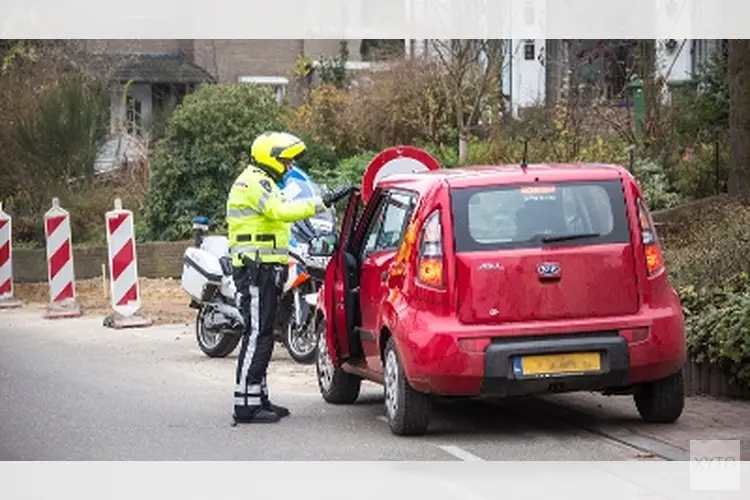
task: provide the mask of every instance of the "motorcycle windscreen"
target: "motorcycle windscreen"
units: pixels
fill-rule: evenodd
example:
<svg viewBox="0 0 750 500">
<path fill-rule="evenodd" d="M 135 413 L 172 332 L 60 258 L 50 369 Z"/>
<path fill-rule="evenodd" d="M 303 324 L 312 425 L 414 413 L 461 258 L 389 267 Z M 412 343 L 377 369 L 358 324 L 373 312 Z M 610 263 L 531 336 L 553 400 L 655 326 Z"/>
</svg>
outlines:
<svg viewBox="0 0 750 500">
<path fill-rule="evenodd" d="M 336 222 L 334 209 L 329 209 L 308 219 L 295 222 L 291 227 L 292 235 L 297 243 L 307 244 L 315 237 L 335 236 Z M 300 169 L 295 167 L 290 170 L 285 176 L 282 187 L 286 198 L 290 200 L 306 199 L 322 195 L 322 188 Z"/>
<path fill-rule="evenodd" d="M 387 177 L 398 174 L 406 174 L 436 170 L 440 168 L 439 162 L 424 150 L 411 146 L 398 146 L 381 151 L 366 167 L 363 177 L 361 189 L 363 201 L 366 203 L 379 182 Z"/>
</svg>

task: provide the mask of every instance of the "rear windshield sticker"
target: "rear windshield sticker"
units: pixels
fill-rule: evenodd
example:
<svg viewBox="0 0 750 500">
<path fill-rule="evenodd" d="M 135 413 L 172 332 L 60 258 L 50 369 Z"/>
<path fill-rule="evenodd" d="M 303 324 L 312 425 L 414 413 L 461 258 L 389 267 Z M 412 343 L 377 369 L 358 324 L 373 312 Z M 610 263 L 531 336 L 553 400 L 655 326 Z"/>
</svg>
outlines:
<svg viewBox="0 0 750 500">
<path fill-rule="evenodd" d="M 554 186 L 527 186 L 521 188 L 520 191 L 523 197 L 528 200 L 557 200 L 556 187 Z"/>
</svg>

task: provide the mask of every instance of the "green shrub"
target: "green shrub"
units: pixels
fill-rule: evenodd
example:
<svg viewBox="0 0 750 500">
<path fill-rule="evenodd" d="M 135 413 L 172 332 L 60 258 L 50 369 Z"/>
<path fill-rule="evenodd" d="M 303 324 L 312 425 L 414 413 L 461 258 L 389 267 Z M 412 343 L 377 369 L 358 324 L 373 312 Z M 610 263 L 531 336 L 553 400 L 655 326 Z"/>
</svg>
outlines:
<svg viewBox="0 0 750 500">
<path fill-rule="evenodd" d="M 335 172 L 331 172 L 331 176 L 327 181 L 332 187 L 345 184 L 353 184 L 358 185 L 361 183 L 364 172 L 366 168 L 378 153 L 371 151 L 366 151 L 356 155 L 342 160 Z"/>
<path fill-rule="evenodd" d="M 18 164 L 22 170 L 17 177 L 22 183 L 20 192 L 26 194 L 32 204 L 27 208 L 38 211 L 35 200 L 44 206 L 49 203 L 52 195 L 60 196 L 71 187 L 92 179 L 94 171 L 94 163 L 99 150 L 107 139 L 109 128 L 109 95 L 106 87 L 100 82 L 88 80 L 77 73 L 61 78 L 43 89 L 37 104 L 16 120 L 13 127 L 13 135 L 19 155 Z"/>
<path fill-rule="evenodd" d="M 439 144 L 417 141 L 415 145 L 423 149 L 436 159 L 440 164 L 442 168 L 452 168 L 459 165 L 458 150 L 453 144 L 447 145 L 443 143 Z M 472 157 L 471 153 L 473 149 L 473 145 L 471 142 L 469 145 L 470 158 Z"/>
<path fill-rule="evenodd" d="M 727 59 L 720 54 L 711 57 L 698 69 L 696 81 L 696 92 L 684 93 L 673 93 L 673 103 L 677 112 L 676 133 L 695 136 L 708 132 L 711 136 L 714 129 L 727 129 L 729 122 L 729 92 Z"/>
<path fill-rule="evenodd" d="M 335 150 L 331 147 L 321 142 L 316 140 L 309 134 L 300 134 L 300 138 L 304 141 L 307 147 L 307 151 L 298 164 L 312 177 L 319 182 L 327 178 L 331 172 L 335 171 L 339 162 L 339 158 Z"/>
<path fill-rule="evenodd" d="M 666 151 L 664 155 L 668 162 L 668 172 L 674 186 L 685 198 L 696 199 L 717 193 L 717 176 L 719 192 L 725 192 L 728 174 L 729 150 L 728 130 L 729 126 L 729 90 L 727 68 L 727 61 L 721 54 L 711 58 L 699 69 L 694 85 L 684 85 L 685 91 L 673 91 L 669 128 L 662 132 L 673 145 L 673 151 Z M 717 150 L 718 142 L 718 166 L 716 156 Z"/>
<path fill-rule="evenodd" d="M 281 129 L 281 109 L 270 89 L 254 85 L 215 84 L 202 86 L 198 91 L 187 96 L 168 122 L 163 140 L 159 141 L 151 157 L 151 179 L 145 214 L 151 239 L 170 240 L 190 237 L 192 218 L 197 215 L 206 215 L 222 230 L 224 226 L 226 197 L 233 181 L 248 161 L 249 149 L 254 139 L 264 131 Z"/>
<path fill-rule="evenodd" d="M 682 197 L 671 188 L 669 180 L 663 166 L 651 160 L 645 159 L 634 160 L 632 171 L 638 182 L 648 205 L 651 210 L 660 210 L 674 207 L 682 201 Z"/>
<path fill-rule="evenodd" d="M 691 358 L 698 363 L 709 363 L 719 366 L 729 375 L 730 381 L 746 387 L 750 387 L 750 281 L 747 273 L 739 273 L 721 284 L 708 286 L 698 289 L 692 286 L 681 287 L 680 294 L 686 318 L 687 342 Z"/>
<path fill-rule="evenodd" d="M 721 134 L 718 138 L 714 138 L 705 142 L 696 143 L 684 151 L 682 155 L 668 170 L 669 177 L 676 190 L 686 199 L 699 199 L 717 194 L 726 191 L 726 187 L 728 175 L 729 155 L 729 142 L 725 134 Z"/>
</svg>

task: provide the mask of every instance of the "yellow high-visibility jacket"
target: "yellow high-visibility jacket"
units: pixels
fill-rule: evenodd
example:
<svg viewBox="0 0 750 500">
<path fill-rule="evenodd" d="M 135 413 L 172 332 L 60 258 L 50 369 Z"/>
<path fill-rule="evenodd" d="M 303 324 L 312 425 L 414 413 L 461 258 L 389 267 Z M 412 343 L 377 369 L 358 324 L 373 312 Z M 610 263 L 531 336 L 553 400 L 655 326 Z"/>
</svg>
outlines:
<svg viewBox="0 0 750 500">
<path fill-rule="evenodd" d="M 288 249 L 291 227 L 291 223 L 308 218 L 325 210 L 325 206 L 320 198 L 289 201 L 285 199 L 282 191 L 268 174 L 251 164 L 238 177 L 229 192 L 226 217 L 228 228 L 229 245 L 234 266 L 240 267 L 244 256 L 254 260 L 257 256 L 261 262 L 283 264 L 288 263 Z"/>
</svg>

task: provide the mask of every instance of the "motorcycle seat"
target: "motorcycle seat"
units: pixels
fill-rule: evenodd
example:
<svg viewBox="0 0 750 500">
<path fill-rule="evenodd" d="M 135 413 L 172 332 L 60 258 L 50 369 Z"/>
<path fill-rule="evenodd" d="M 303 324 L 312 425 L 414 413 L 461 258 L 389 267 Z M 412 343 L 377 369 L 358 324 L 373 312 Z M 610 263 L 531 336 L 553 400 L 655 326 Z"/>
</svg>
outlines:
<svg viewBox="0 0 750 500">
<path fill-rule="evenodd" d="M 225 276 L 232 276 L 233 272 L 233 265 L 231 256 L 223 256 L 219 258 L 220 265 Z"/>
</svg>

